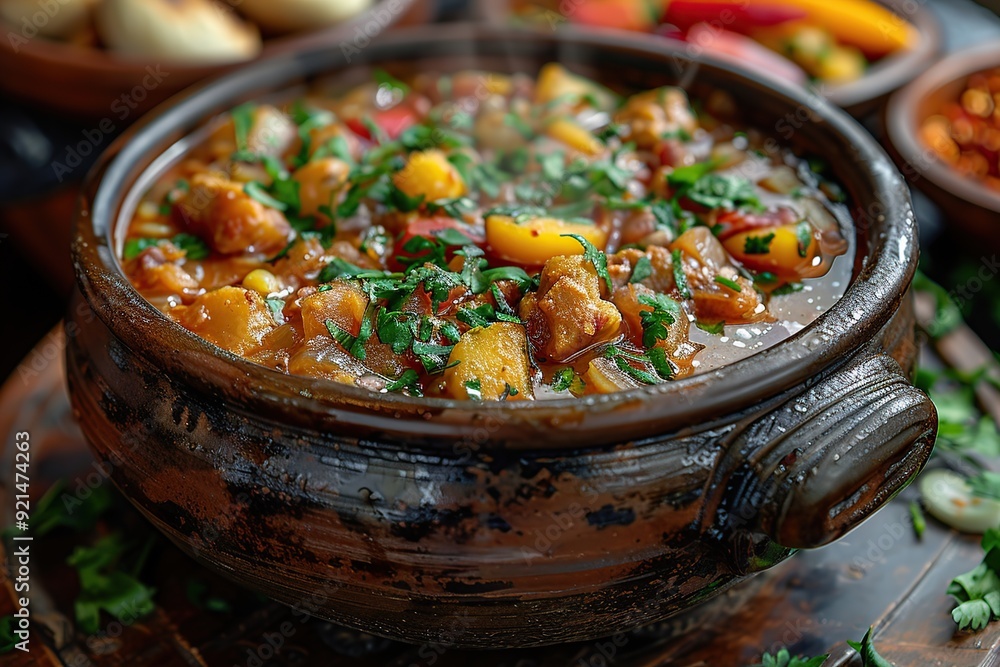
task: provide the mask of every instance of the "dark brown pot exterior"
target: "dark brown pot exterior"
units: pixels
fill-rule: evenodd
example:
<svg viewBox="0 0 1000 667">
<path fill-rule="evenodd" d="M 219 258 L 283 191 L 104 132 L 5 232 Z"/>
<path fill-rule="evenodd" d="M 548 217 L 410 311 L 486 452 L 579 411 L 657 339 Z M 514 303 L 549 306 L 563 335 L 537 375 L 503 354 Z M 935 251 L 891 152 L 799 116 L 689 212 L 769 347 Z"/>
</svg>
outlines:
<svg viewBox="0 0 1000 667">
<path fill-rule="evenodd" d="M 232 97 L 290 83 L 301 66 L 307 73 L 333 70 L 340 57 L 329 51 L 297 64 L 276 63 L 227 80 L 151 120 L 117 144 L 91 181 L 78 220 L 73 252 L 80 288 L 68 319 L 67 373 L 74 410 L 90 445 L 126 496 L 166 535 L 202 562 L 251 587 L 319 616 L 393 638 L 481 648 L 527 646 L 600 637 L 666 618 L 789 556 L 794 549 L 820 546 L 849 531 L 898 492 L 926 461 L 934 439 L 936 415 L 929 399 L 907 382 L 916 353 L 912 304 L 907 292 L 916 261 L 915 228 L 902 181 L 870 139 L 842 114 L 822 104 L 794 140 L 830 160 L 858 208 L 859 248 L 855 282 L 836 306 L 792 339 L 741 362 L 675 383 L 585 401 L 493 406 L 375 395 L 319 381 L 282 376 L 224 353 L 167 321 L 127 285 L 114 260 L 113 228 L 125 193 L 154 157 L 213 108 L 232 107 Z M 366 50 L 366 62 L 447 56 L 449 49 L 507 61 L 510 68 L 537 65 L 557 56 L 635 81 L 660 82 L 680 55 L 610 38 L 535 35 L 462 26 L 396 36 Z M 738 99 L 753 98 L 755 111 L 780 120 L 796 103 L 795 93 L 773 90 L 715 65 L 703 65 L 698 82 L 726 85 Z"/>
</svg>

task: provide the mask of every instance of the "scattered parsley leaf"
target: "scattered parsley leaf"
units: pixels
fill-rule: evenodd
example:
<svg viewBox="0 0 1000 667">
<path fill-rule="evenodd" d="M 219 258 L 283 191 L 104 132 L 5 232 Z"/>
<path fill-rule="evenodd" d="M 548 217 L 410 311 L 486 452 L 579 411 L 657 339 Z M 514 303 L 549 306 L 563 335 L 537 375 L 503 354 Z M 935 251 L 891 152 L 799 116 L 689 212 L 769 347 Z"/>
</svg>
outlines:
<svg viewBox="0 0 1000 667">
<path fill-rule="evenodd" d="M 715 283 L 722 285 L 727 288 L 738 293 L 742 292 L 742 288 L 740 284 L 733 280 L 720 275 L 716 275 L 714 279 Z"/>
<path fill-rule="evenodd" d="M 152 612 L 155 606 L 152 600 L 155 590 L 144 585 L 135 576 L 119 569 L 119 565 L 131 549 L 119 533 L 112 533 L 100 539 L 91 547 L 77 546 L 66 562 L 76 569 L 80 580 L 80 592 L 74 604 L 76 621 L 81 631 L 92 634 L 98 631 L 100 623 L 100 614 L 102 610 L 119 620 L 144 616 Z M 141 554 L 140 561 L 135 570 L 141 568 Z"/>
<path fill-rule="evenodd" d="M 991 620 L 1000 619 L 1000 529 L 995 528 L 987 531 L 982 538 L 982 546 L 985 552 L 983 560 L 976 568 L 954 578 L 946 591 L 959 603 L 951 613 L 960 630 L 982 630 Z"/>
<path fill-rule="evenodd" d="M 776 235 L 773 232 L 763 236 L 748 235 L 745 239 L 744 250 L 745 254 L 769 254 L 771 244 Z"/>
<path fill-rule="evenodd" d="M 463 383 L 469 399 L 475 401 L 482 401 L 481 382 L 478 378 L 476 379 L 468 380 Z"/>
<path fill-rule="evenodd" d="M 249 151 L 249 133 L 253 124 L 256 105 L 251 102 L 247 102 L 232 109 L 230 113 L 233 123 L 236 146 L 238 152 Z"/>
<path fill-rule="evenodd" d="M 651 261 L 648 256 L 643 255 L 637 260 L 633 268 L 632 274 L 629 280 L 629 283 L 639 283 L 652 275 L 653 271 Z"/>
<path fill-rule="evenodd" d="M 384 387 L 387 392 L 396 392 L 404 390 L 408 391 L 411 395 L 419 397 L 423 396 L 422 390 L 420 384 L 420 376 L 418 372 L 412 369 L 407 369 L 398 378 Z"/>
<path fill-rule="evenodd" d="M 672 261 L 675 283 L 682 299 L 689 299 L 693 297 L 689 287 L 683 267 L 683 256 L 679 249 L 672 250 Z"/>
<path fill-rule="evenodd" d="M 8 615 L 0 619 L 0 654 L 8 653 L 14 649 L 20 639 L 13 634 L 18 622 L 14 615 Z"/>
<path fill-rule="evenodd" d="M 640 318 L 643 330 L 642 343 L 647 348 L 653 348 L 659 340 L 666 340 L 669 336 L 669 327 L 681 317 L 679 304 L 669 297 L 663 294 L 657 293 L 653 294 L 640 294 L 637 302 L 642 305 L 650 306 L 652 310 L 640 309 Z"/>
<path fill-rule="evenodd" d="M 861 642 L 857 642 L 849 640 L 847 642 L 849 646 L 859 653 L 862 659 L 862 667 L 893 667 L 890 663 L 879 655 L 875 649 L 871 639 L 872 629 L 870 626 Z"/>
<path fill-rule="evenodd" d="M 911 501 L 909 505 L 909 510 L 915 534 L 918 539 L 921 539 L 926 529 L 926 521 L 920 505 L 917 501 Z"/>
<path fill-rule="evenodd" d="M 613 291 L 613 284 L 607 266 L 607 258 L 604 252 L 598 249 L 585 238 L 577 234 L 562 234 L 561 236 L 573 238 L 583 246 L 584 250 L 584 258 L 592 263 L 599 277 L 604 280 L 609 291 Z"/>
<path fill-rule="evenodd" d="M 802 656 L 793 657 L 786 648 L 782 648 L 775 654 L 765 653 L 762 657 L 762 661 L 753 667 L 821 667 L 829 657 L 829 655 L 824 655 L 811 658 L 802 657 Z"/>
<path fill-rule="evenodd" d="M 287 204 L 273 197 L 261 183 L 257 181 L 249 181 L 244 186 L 244 192 L 253 199 L 264 205 L 279 211 L 286 211 L 288 208 Z"/>
<path fill-rule="evenodd" d="M 711 322 L 713 323 L 697 321 L 696 326 L 700 329 L 714 335 L 720 335 L 724 333 L 725 321 Z"/>
<path fill-rule="evenodd" d="M 799 256 L 803 258 L 808 257 L 808 251 L 813 241 L 813 230 L 812 226 L 806 219 L 799 222 L 796 228 L 796 232 L 798 251 Z"/>
</svg>

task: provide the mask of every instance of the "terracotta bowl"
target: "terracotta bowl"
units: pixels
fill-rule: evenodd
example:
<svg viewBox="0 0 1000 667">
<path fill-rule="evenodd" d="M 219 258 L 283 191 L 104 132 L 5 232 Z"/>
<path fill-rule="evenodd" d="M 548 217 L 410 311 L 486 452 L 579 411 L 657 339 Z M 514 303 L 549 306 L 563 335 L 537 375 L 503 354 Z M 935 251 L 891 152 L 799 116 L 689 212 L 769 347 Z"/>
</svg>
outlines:
<svg viewBox="0 0 1000 667">
<path fill-rule="evenodd" d="M 934 62 L 941 49 L 941 32 L 939 22 L 933 13 L 922 4 L 908 0 L 878 0 L 914 26 L 919 35 L 918 43 L 912 49 L 891 55 L 874 64 L 862 78 L 845 84 L 829 85 L 822 89 L 822 94 L 832 103 L 846 110 L 856 117 L 863 117 L 877 110 L 891 93 L 912 79 Z M 492 0 L 477 4 L 481 17 L 493 23 L 511 22 L 511 6 L 515 4 L 512 0 Z M 578 2 L 559 5 L 568 8 L 576 6 Z"/>
<path fill-rule="evenodd" d="M 956 53 L 942 60 L 893 96 L 886 107 L 885 125 L 892 155 L 907 178 L 943 209 L 948 220 L 971 234 L 978 241 L 986 241 L 995 247 L 1000 247 L 1000 193 L 960 174 L 940 159 L 919 140 L 918 129 L 925 118 L 938 112 L 943 103 L 955 100 L 962 90 L 969 75 L 1000 65 L 1000 45 L 989 44 Z"/>
<path fill-rule="evenodd" d="M 204 78 L 230 71 L 244 64 L 240 62 L 206 65 L 130 60 L 101 49 L 83 47 L 35 36 L 25 42 L 10 39 L 8 34 L 19 35 L 18 28 L 1 23 L 6 35 L 0 44 L 0 91 L 34 105 L 72 116 L 76 120 L 103 121 L 95 127 L 106 135 L 183 89 Z M 393 26 L 426 22 L 432 13 L 432 0 L 376 0 L 369 9 L 350 20 L 310 33 L 303 33 L 265 39 L 259 58 L 320 46 L 345 43 L 355 46 L 356 29 L 378 32 Z M 368 35 L 357 39 L 361 49 L 367 44 Z"/>
<path fill-rule="evenodd" d="M 728 89 L 753 126 L 770 127 L 808 102 L 802 91 L 776 88 L 720 64 L 686 59 L 660 42 L 633 35 L 535 34 L 485 26 L 451 25 L 395 33 L 370 46 L 348 67 L 335 47 L 261 63 L 234 74 L 149 117 L 113 146 L 89 181 L 77 220 L 73 250 L 79 290 L 68 316 L 67 372 L 75 412 L 94 453 L 109 464 L 113 481 L 157 527 L 196 559 L 251 587 L 324 618 L 398 639 L 472 647 L 529 646 L 599 637 L 652 622 L 683 610 L 788 557 L 796 549 L 822 546 L 847 532 L 882 506 L 921 469 L 933 445 L 937 418 L 930 400 L 907 381 L 916 354 L 910 286 L 918 255 L 914 220 L 903 180 L 874 141 L 845 114 L 821 102 L 791 139 L 797 149 L 826 158 L 848 194 L 858 225 L 856 273 L 843 298 L 811 325 L 771 349 L 711 372 L 656 386 L 581 400 L 491 404 L 373 394 L 357 388 L 270 371 L 222 351 L 167 320 L 128 284 L 115 258 L 137 196 L 164 167 L 191 147 L 191 130 L 247 98 L 296 89 L 317 76 L 360 78 L 369 66 L 444 71 L 470 67 L 532 72 L 552 60 L 626 89 L 643 89 L 687 78 L 695 98 L 714 86 Z"/>
</svg>

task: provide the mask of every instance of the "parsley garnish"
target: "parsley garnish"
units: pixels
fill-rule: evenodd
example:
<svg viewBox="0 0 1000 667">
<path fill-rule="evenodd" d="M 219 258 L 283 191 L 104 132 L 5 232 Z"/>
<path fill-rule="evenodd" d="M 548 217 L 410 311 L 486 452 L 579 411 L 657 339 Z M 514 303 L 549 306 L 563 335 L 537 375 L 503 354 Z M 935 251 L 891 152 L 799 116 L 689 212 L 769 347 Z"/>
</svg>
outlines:
<svg viewBox="0 0 1000 667">
<path fill-rule="evenodd" d="M 915 501 L 911 501 L 909 505 L 909 510 L 915 534 L 918 539 L 921 539 L 926 529 L 926 521 L 919 503 Z"/>
<path fill-rule="evenodd" d="M 710 209 L 721 208 L 734 209 L 746 206 L 761 208 L 761 204 L 753 185 L 749 180 L 742 176 L 730 175 L 708 174 L 697 180 L 693 185 L 683 190 L 683 195 L 692 201 Z"/>
<path fill-rule="evenodd" d="M 748 235 L 745 239 L 744 250 L 745 254 L 769 254 L 771 244 L 776 235 L 773 232 L 763 236 Z"/>
<path fill-rule="evenodd" d="M 692 296 L 682 264 L 683 259 L 681 251 L 675 248 L 672 252 L 672 261 L 675 283 L 682 299 L 690 299 Z"/>
<path fill-rule="evenodd" d="M 210 254 L 210 250 L 206 243 L 198 237 L 188 233 L 180 233 L 169 239 L 146 238 L 128 239 L 123 249 L 123 258 L 127 260 L 135 258 L 145 250 L 163 241 L 168 241 L 186 253 L 186 259 L 199 260 L 207 258 Z"/>
<path fill-rule="evenodd" d="M 560 392 L 568 390 L 572 385 L 576 377 L 576 373 L 572 367 L 565 367 L 556 371 L 553 376 L 553 380 L 550 386 L 553 391 Z"/>
<path fill-rule="evenodd" d="M 386 385 L 385 390 L 388 392 L 395 392 L 404 390 L 408 391 L 411 395 L 418 397 L 422 397 L 423 395 L 420 383 L 420 376 L 418 372 L 412 369 L 407 369 L 394 381 Z"/>
<path fill-rule="evenodd" d="M 238 106 L 231 110 L 230 114 L 233 121 L 235 140 L 238 152 L 249 152 L 249 133 L 253 124 L 256 105 L 250 102 L 248 102 Z"/>
<path fill-rule="evenodd" d="M 409 86 L 382 69 L 377 69 L 372 73 L 373 78 L 380 86 L 384 86 L 397 91 L 403 95 L 407 94 L 410 90 Z"/>
<path fill-rule="evenodd" d="M 716 275 L 714 279 L 715 283 L 722 285 L 727 288 L 738 293 L 742 292 L 742 288 L 740 284 L 733 280 L 720 275 Z"/>
<path fill-rule="evenodd" d="M 604 280 L 609 291 L 613 291 L 614 287 L 607 266 L 607 258 L 604 252 L 597 248 L 582 236 L 575 234 L 564 234 L 560 236 L 572 238 L 579 242 L 584 249 L 584 258 L 592 263 L 599 277 Z"/>
<path fill-rule="evenodd" d="M 796 228 L 796 235 L 798 243 L 798 253 L 800 257 L 807 258 L 809 248 L 813 241 L 812 226 L 806 219 L 799 222 Z"/>
<path fill-rule="evenodd" d="M 650 348 L 654 347 L 658 341 L 667 339 L 669 335 L 669 326 L 675 323 L 680 316 L 680 307 L 674 300 L 663 294 L 642 294 L 637 298 L 640 304 L 650 306 L 652 310 L 640 310 L 640 317 L 643 330 L 642 342 L 645 347 Z"/>
<path fill-rule="evenodd" d="M 724 331 L 725 321 L 720 321 L 711 323 L 699 321 L 697 321 L 696 326 L 706 332 L 715 335 L 721 335 Z"/>
<path fill-rule="evenodd" d="M 447 360 L 454 346 L 453 345 L 445 346 L 426 343 L 419 341 L 414 341 L 412 348 L 413 353 L 417 356 L 427 373 L 432 374 L 438 373 L 444 371 L 447 367 Z"/>
<path fill-rule="evenodd" d="M 478 378 L 466 381 L 463 384 L 465 388 L 469 399 L 475 401 L 482 401 L 481 382 Z"/>
<path fill-rule="evenodd" d="M 287 211 L 288 205 L 284 202 L 279 200 L 271 195 L 261 183 L 257 181 L 249 181 L 244 186 L 244 192 L 253 199 L 264 205 L 279 211 Z"/>
<path fill-rule="evenodd" d="M 632 274 L 629 280 L 629 283 L 639 283 L 643 280 L 651 276 L 653 272 L 651 261 L 648 256 L 643 255 L 637 260 L 633 268 Z"/>
</svg>

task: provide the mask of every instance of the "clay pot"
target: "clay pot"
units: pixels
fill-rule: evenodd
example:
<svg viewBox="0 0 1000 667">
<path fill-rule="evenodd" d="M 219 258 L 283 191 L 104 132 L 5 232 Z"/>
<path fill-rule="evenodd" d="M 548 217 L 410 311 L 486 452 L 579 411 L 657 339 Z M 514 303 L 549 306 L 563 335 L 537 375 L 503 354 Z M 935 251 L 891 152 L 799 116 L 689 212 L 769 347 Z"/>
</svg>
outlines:
<svg viewBox="0 0 1000 667">
<path fill-rule="evenodd" d="M 673 615 L 788 557 L 795 549 L 821 546 L 841 536 L 876 511 L 917 473 L 930 453 L 937 423 L 933 405 L 907 380 L 916 354 L 910 286 L 918 257 L 915 225 L 905 185 L 879 146 L 847 115 L 792 88 L 778 88 L 720 65 L 699 63 L 641 36 L 527 33 L 485 26 L 451 25 L 400 32 L 370 45 L 350 61 L 336 47 L 253 65 L 151 115 L 117 142 L 92 175 L 77 219 L 74 254 L 79 290 L 68 317 L 67 373 L 75 412 L 95 454 L 110 465 L 113 482 L 160 530 L 197 559 L 250 587 L 324 618 L 394 638 L 469 647 L 527 646 L 604 636 Z M 191 129 L 246 99 L 294 87 L 317 76 L 362 78 L 370 65 L 445 71 L 470 67 L 533 72 L 552 59 L 625 89 L 641 89 L 684 80 L 695 99 L 720 86 L 731 94 L 751 125 L 770 129 L 808 103 L 810 120 L 790 134 L 795 149 L 825 158 L 847 194 L 858 224 L 856 274 L 844 297 L 811 325 L 772 348 L 712 372 L 657 386 L 586 399 L 491 404 L 377 394 L 320 380 L 282 375 L 237 358 L 170 322 L 130 287 L 115 258 L 136 199 L 162 169 L 197 141 Z"/>
</svg>

